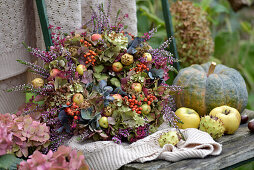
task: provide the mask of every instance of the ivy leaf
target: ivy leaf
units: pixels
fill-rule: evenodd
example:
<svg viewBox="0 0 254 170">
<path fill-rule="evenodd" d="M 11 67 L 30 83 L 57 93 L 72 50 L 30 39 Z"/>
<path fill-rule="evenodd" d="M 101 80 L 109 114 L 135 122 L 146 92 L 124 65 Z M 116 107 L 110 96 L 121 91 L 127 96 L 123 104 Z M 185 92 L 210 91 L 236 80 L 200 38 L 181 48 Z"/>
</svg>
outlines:
<svg viewBox="0 0 254 170">
<path fill-rule="evenodd" d="M 160 78 L 158 79 L 163 79 L 164 75 L 164 70 L 162 69 L 156 69 L 152 68 L 154 69 L 150 69 L 148 73 L 148 75 L 151 79 L 155 79 Z"/>
<path fill-rule="evenodd" d="M 58 118 L 63 124 L 68 122 L 68 118 L 70 117 L 66 114 L 65 110 L 61 110 L 58 115 Z"/>
<path fill-rule="evenodd" d="M 103 94 L 104 96 L 108 96 L 113 90 L 114 89 L 110 86 L 107 86 L 103 88 Z"/>
<path fill-rule="evenodd" d="M 81 109 L 81 117 L 86 120 L 89 119 L 87 120 L 93 119 L 94 115 L 93 117 L 92 114 L 93 108 L 91 107 L 86 109 Z"/>
<path fill-rule="evenodd" d="M 106 100 L 110 101 L 114 101 L 114 97 L 110 96 L 106 96 Z"/>
<path fill-rule="evenodd" d="M 121 87 L 117 87 L 113 92 L 113 94 L 120 94 L 122 96 L 126 96 L 127 94 L 127 93 L 123 91 Z"/>
<path fill-rule="evenodd" d="M 94 66 L 93 68 L 95 73 L 101 73 L 103 71 L 104 67 L 103 65 L 97 65 L 99 66 Z"/>
<path fill-rule="evenodd" d="M 120 87 L 121 85 L 120 81 L 116 78 L 112 78 L 110 81 L 112 85 L 117 86 L 115 87 Z"/>
<path fill-rule="evenodd" d="M 17 165 L 22 161 L 23 161 L 23 160 L 16 157 L 15 155 L 11 154 L 7 154 L 0 156 L 0 169 L 16 170 L 17 169 Z"/>
<path fill-rule="evenodd" d="M 88 70 L 84 72 L 83 75 L 81 82 L 85 84 L 90 84 L 93 80 L 93 76 L 92 78 L 93 72 L 92 70 Z"/>
<path fill-rule="evenodd" d="M 135 48 L 139 46 L 144 40 L 144 38 L 136 37 L 135 36 L 134 40 L 130 41 L 127 48 L 127 53 L 131 54 L 135 54 L 137 51 Z"/>
</svg>

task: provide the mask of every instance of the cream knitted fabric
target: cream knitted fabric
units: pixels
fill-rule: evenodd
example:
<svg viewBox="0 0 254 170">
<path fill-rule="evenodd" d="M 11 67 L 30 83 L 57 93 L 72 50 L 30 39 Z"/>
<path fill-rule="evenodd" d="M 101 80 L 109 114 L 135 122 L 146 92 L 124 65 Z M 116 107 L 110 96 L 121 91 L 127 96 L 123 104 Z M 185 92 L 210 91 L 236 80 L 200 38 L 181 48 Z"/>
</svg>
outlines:
<svg viewBox="0 0 254 170">
<path fill-rule="evenodd" d="M 176 147 L 170 144 L 166 145 L 162 148 L 159 146 L 158 139 L 160 135 L 171 130 L 176 130 L 167 128 L 159 131 L 145 138 L 131 144 L 123 144 L 119 145 L 111 141 L 102 141 L 82 143 L 78 143 L 75 136 L 68 143 L 68 145 L 79 150 L 83 151 L 85 156 L 86 161 L 91 169 L 102 170 L 111 170 L 120 168 L 123 165 L 127 164 L 131 162 L 144 162 L 153 160 L 157 159 L 161 159 L 174 162 L 190 158 L 203 158 L 209 155 L 219 155 L 222 150 L 222 145 L 214 141 L 210 135 L 205 132 L 200 131 L 196 129 L 190 128 L 182 131 L 186 141 L 181 140 Z"/>
<path fill-rule="evenodd" d="M 36 6 L 33 0 L 0 0 L 0 40 L 1 38 L 0 47 L 0 113 L 10 112 L 14 112 L 25 99 L 24 94 L 17 92 L 8 93 L 3 91 L 2 87 L 6 87 L 8 81 L 8 88 L 17 85 L 25 83 L 25 76 L 23 75 L 27 68 L 27 67 L 15 61 L 18 59 L 29 61 L 31 57 L 22 44 L 22 41 L 32 47 L 37 47 L 40 49 L 45 49 L 45 47 Z M 106 8 L 108 0 L 46 0 L 47 14 L 49 19 L 49 23 L 53 25 L 62 27 L 63 32 L 69 33 L 82 25 L 82 22 L 89 20 L 92 12 L 90 8 L 91 5 L 94 9 L 98 3 L 103 2 Z M 122 9 L 122 14 L 128 13 L 129 17 L 123 22 L 130 27 L 127 29 L 136 36 L 137 32 L 136 5 L 136 0 L 112 0 L 112 6 L 111 15 L 116 15 L 118 8 Z"/>
</svg>

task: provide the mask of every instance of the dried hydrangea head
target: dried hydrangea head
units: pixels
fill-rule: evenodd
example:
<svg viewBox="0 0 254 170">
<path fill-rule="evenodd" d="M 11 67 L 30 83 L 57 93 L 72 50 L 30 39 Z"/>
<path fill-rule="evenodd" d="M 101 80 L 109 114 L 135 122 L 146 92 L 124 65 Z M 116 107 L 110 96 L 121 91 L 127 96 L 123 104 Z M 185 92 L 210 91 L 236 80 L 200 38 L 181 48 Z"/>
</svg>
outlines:
<svg viewBox="0 0 254 170">
<path fill-rule="evenodd" d="M 13 140 L 14 144 L 13 149 L 12 151 L 19 157 L 25 156 L 26 158 L 28 155 L 28 149 L 29 147 L 33 147 L 39 150 L 39 149 L 47 147 L 49 144 L 49 129 L 44 122 L 44 124 L 43 124 L 37 121 L 35 121 L 28 115 L 24 116 L 20 116 L 14 119 L 14 123 L 17 124 L 10 129 L 13 133 Z"/>
<path fill-rule="evenodd" d="M 122 33 L 117 33 L 113 31 L 109 34 L 105 33 L 105 39 L 114 45 L 120 48 L 121 49 L 126 49 L 126 48 L 128 44 L 128 38 Z"/>
<path fill-rule="evenodd" d="M 178 1 L 172 4 L 171 8 L 173 19 L 176 43 L 177 43 L 177 47 L 182 66 L 186 67 L 192 64 L 199 64 L 207 62 L 213 54 L 214 50 L 214 44 L 209 27 L 209 24 L 206 18 L 207 15 L 201 8 L 194 6 L 192 2 L 188 1 Z"/>
<path fill-rule="evenodd" d="M 9 151 L 10 150 L 11 150 L 13 142 L 12 144 L 12 134 L 5 125 L 0 122 L 0 156 L 8 153 Z"/>
<path fill-rule="evenodd" d="M 19 170 L 28 170 L 35 169 L 39 167 L 40 167 L 40 169 L 67 169 L 73 170 L 78 169 L 87 170 L 89 169 L 84 159 L 84 155 L 82 153 L 65 146 L 63 146 L 63 145 L 59 147 L 57 151 L 53 153 L 51 149 L 46 156 L 38 151 L 36 151 L 31 155 L 27 161 L 22 161 L 18 167 Z"/>
</svg>

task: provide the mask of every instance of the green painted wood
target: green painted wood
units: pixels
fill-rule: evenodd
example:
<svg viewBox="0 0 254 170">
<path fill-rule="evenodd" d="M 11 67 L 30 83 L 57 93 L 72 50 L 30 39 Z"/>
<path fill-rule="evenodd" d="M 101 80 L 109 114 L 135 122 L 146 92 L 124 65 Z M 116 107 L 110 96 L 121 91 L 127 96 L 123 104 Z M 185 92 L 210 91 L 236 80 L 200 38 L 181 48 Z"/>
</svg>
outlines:
<svg viewBox="0 0 254 170">
<path fill-rule="evenodd" d="M 169 49 L 172 54 L 173 54 L 174 58 L 178 59 L 178 55 L 177 50 L 175 39 L 173 36 L 174 35 L 174 31 L 173 27 L 172 18 L 170 11 L 170 6 L 168 0 L 161 0 L 163 13 L 164 18 L 165 22 L 166 29 L 168 38 L 173 37 L 172 41 L 171 45 L 170 43 L 170 47 Z M 174 67 L 179 71 L 180 70 L 180 66 L 179 62 L 175 62 L 177 63 L 174 63 Z"/>
<path fill-rule="evenodd" d="M 44 0 L 36 0 L 36 2 L 38 13 L 40 20 L 42 30 L 44 39 L 44 41 L 47 51 L 49 48 L 49 47 L 53 45 L 51 37 L 51 33 L 49 28 L 48 15 L 47 17 L 46 5 Z"/>
</svg>

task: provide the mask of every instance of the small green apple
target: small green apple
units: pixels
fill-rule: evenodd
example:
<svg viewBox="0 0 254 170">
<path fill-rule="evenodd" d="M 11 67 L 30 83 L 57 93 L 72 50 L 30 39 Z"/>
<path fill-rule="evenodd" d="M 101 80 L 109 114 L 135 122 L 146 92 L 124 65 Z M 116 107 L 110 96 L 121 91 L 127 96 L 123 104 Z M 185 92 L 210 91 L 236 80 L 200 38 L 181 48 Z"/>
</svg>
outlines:
<svg viewBox="0 0 254 170">
<path fill-rule="evenodd" d="M 177 123 L 177 126 L 182 129 L 191 128 L 198 128 L 200 123 L 200 118 L 198 113 L 194 110 L 189 108 L 184 107 L 180 107 L 182 108 L 177 109 L 175 113 L 176 116 L 180 118 L 179 119 L 183 122 L 183 124 L 181 123 Z"/>
<path fill-rule="evenodd" d="M 76 71 L 77 71 L 79 75 L 83 75 L 83 72 L 86 71 L 86 66 L 81 64 L 76 67 Z"/>
<path fill-rule="evenodd" d="M 212 110 L 211 111 L 209 115 L 215 117 L 220 118 L 223 123 L 223 125 L 225 129 L 225 133 L 228 134 L 234 134 L 237 129 L 239 128 L 241 120 L 241 116 L 237 109 L 233 108 L 229 106 L 224 105 L 224 106 L 217 107 Z"/>
<path fill-rule="evenodd" d="M 123 66 L 121 62 L 115 62 L 114 64 L 113 62 L 112 69 L 114 72 L 119 72 L 123 70 Z"/>
<path fill-rule="evenodd" d="M 151 111 L 151 106 L 147 104 L 143 104 L 141 107 L 142 109 L 141 113 L 145 114 L 149 114 Z"/>
<path fill-rule="evenodd" d="M 104 128 L 108 128 L 108 118 L 104 116 L 100 118 L 99 121 L 99 125 Z"/>
<path fill-rule="evenodd" d="M 152 60 L 152 55 L 149 53 L 144 53 L 143 55 L 144 59 L 145 57 L 147 62 L 151 62 Z"/>
<path fill-rule="evenodd" d="M 74 94 L 72 98 L 73 102 L 77 104 L 79 107 L 84 101 L 84 97 L 81 93 L 77 93 L 75 94 Z"/>
<path fill-rule="evenodd" d="M 44 84 L 44 80 L 41 78 L 35 78 L 35 79 L 31 81 L 32 84 L 34 88 L 38 88 L 43 86 Z"/>
<path fill-rule="evenodd" d="M 142 85 L 139 83 L 133 83 L 131 87 L 134 91 L 139 93 L 140 92 L 142 91 Z"/>
</svg>

